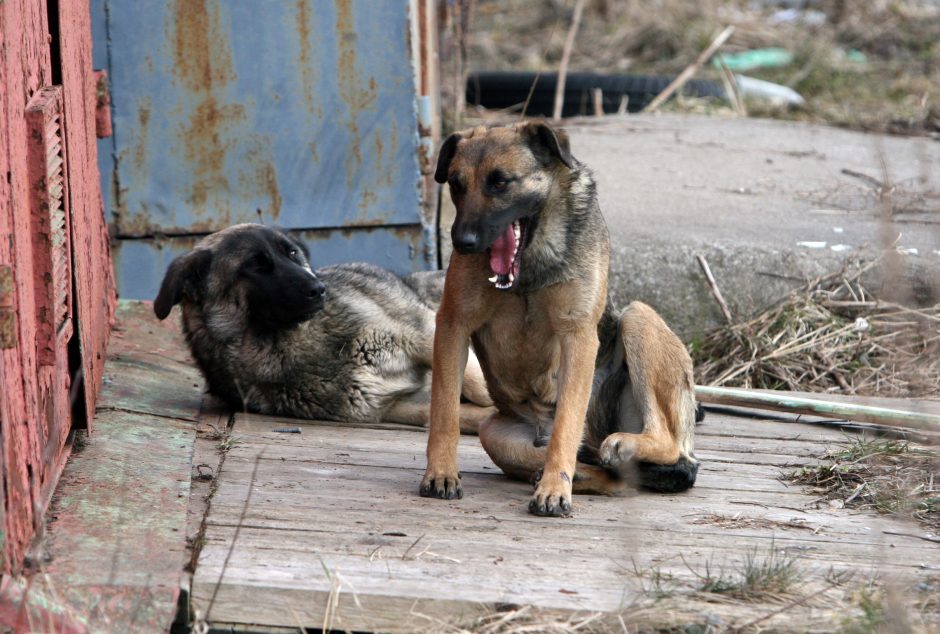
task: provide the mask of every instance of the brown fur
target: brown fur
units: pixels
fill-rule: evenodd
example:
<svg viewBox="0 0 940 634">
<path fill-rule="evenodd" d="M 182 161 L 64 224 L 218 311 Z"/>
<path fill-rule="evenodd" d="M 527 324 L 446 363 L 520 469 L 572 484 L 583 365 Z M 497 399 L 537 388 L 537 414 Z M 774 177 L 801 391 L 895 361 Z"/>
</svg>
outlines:
<svg viewBox="0 0 940 634">
<path fill-rule="evenodd" d="M 427 453 L 428 465 L 421 487 L 422 495 L 449 498 L 462 496 L 456 455 L 460 385 L 471 339 L 499 413 L 482 424 L 479 438 L 492 459 L 509 475 L 523 479 L 540 473 L 530 510 L 538 515 L 562 515 L 570 512 L 572 490 L 608 493 L 623 491 L 626 472 L 636 464 L 676 465 L 684 460 L 693 467 L 692 445 L 695 410 L 690 359 L 681 343 L 652 309 L 640 303 L 633 303 L 618 317 L 608 302 L 609 242 L 590 171 L 570 156 L 566 135 L 537 122 L 502 128 L 479 128 L 451 136 L 443 145 L 436 175 L 438 182 L 449 181 L 458 214 L 452 231 L 455 245 L 436 322 L 432 377 L 431 422 Z M 509 290 L 498 289 L 486 280 L 491 274 L 488 249 L 507 226 L 522 217 L 523 243 L 519 273 Z M 579 448 L 586 458 L 600 465 L 578 462 Z"/>
</svg>

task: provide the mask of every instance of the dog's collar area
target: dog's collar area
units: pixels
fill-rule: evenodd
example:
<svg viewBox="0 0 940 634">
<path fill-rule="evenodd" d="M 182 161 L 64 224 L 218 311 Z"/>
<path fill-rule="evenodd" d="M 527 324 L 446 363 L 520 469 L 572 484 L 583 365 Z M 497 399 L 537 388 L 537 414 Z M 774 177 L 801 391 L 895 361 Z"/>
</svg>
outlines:
<svg viewBox="0 0 940 634">
<path fill-rule="evenodd" d="M 488 279 L 497 289 L 504 290 L 511 289 L 519 275 L 521 255 L 525 245 L 525 219 L 517 219 L 510 224 L 491 246 L 489 250 L 490 260 L 490 268 L 493 275 Z"/>
</svg>

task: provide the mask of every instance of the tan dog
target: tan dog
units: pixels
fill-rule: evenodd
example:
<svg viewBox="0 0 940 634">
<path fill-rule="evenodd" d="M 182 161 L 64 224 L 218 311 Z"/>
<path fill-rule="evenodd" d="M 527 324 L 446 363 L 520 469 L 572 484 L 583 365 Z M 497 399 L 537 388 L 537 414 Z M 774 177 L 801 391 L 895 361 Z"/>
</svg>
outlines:
<svg viewBox="0 0 940 634">
<path fill-rule="evenodd" d="M 450 499 L 463 496 L 457 462 L 459 396 L 471 339 L 498 413 L 480 426 L 480 441 L 494 462 L 512 477 L 539 479 L 529 510 L 538 515 L 563 515 L 570 512 L 572 490 L 611 493 L 623 490 L 625 479 L 638 472 L 640 485 L 662 491 L 679 491 L 693 486 L 698 465 L 692 453 L 696 413 L 691 360 L 681 342 L 650 307 L 635 302 L 617 316 L 608 300 L 609 239 L 590 171 L 570 155 L 567 136 L 543 123 L 531 122 L 508 127 L 478 128 L 450 135 L 441 148 L 435 179 L 449 184 L 457 212 L 452 231 L 454 248 L 436 321 L 433 358 L 430 432 L 427 450 L 428 466 L 420 487 L 420 495 Z"/>
</svg>

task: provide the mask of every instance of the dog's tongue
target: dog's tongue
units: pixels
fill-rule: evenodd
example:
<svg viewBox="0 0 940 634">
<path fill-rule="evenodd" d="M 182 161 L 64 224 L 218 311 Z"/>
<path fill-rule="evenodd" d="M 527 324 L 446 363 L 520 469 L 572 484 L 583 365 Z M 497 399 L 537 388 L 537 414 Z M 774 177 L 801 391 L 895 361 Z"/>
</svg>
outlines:
<svg viewBox="0 0 940 634">
<path fill-rule="evenodd" d="M 490 265 L 493 273 L 503 275 L 507 275 L 511 272 L 512 262 L 515 252 L 515 234 L 511 223 L 490 248 Z"/>
</svg>

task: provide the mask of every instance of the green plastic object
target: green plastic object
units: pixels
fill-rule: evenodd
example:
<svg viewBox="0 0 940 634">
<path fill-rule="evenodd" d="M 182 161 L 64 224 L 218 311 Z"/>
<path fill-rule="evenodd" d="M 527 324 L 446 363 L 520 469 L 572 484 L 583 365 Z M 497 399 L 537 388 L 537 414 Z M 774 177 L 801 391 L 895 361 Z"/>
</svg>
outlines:
<svg viewBox="0 0 940 634">
<path fill-rule="evenodd" d="M 734 53 L 716 55 L 712 62 L 715 67 L 720 65 L 719 58 L 732 72 L 744 72 L 756 69 L 767 68 L 779 68 L 789 65 L 793 60 L 793 54 L 782 48 L 763 48 Z"/>
<path fill-rule="evenodd" d="M 868 60 L 866 55 L 862 52 L 856 49 L 851 49 L 846 52 L 845 56 L 846 60 L 853 63 L 862 64 L 866 64 Z"/>
</svg>

